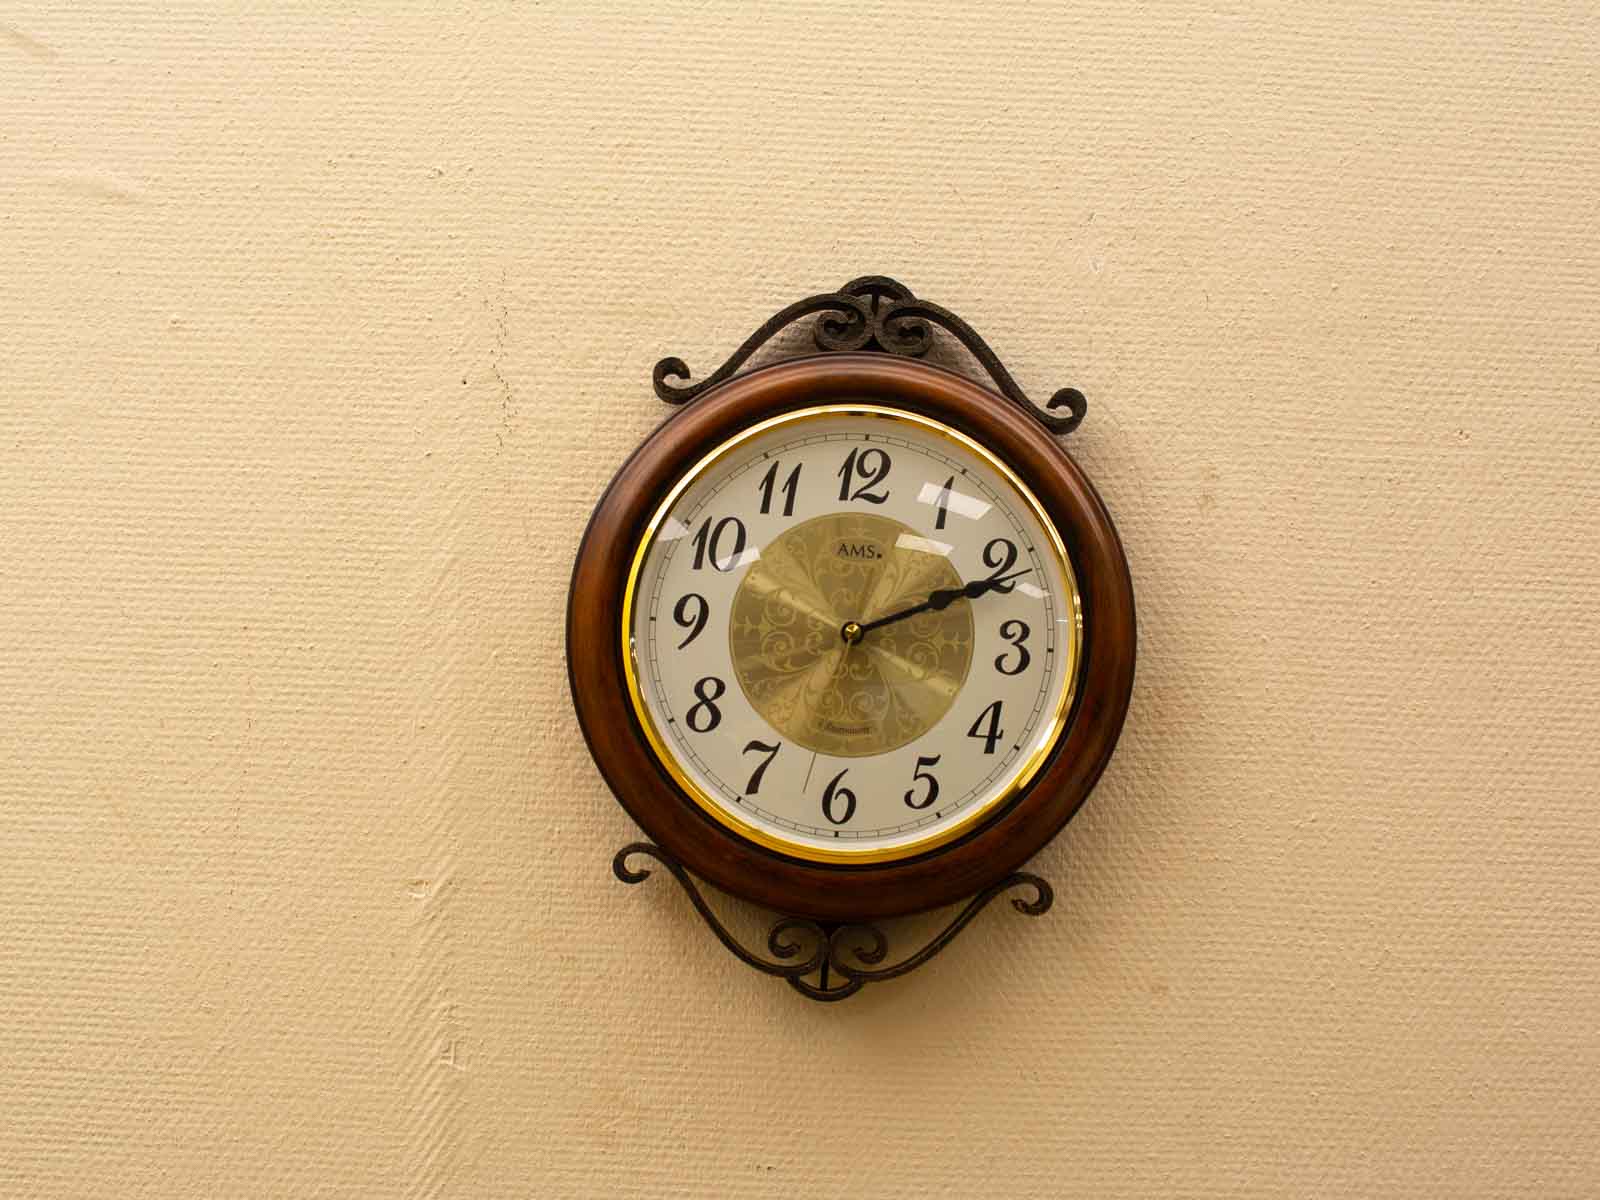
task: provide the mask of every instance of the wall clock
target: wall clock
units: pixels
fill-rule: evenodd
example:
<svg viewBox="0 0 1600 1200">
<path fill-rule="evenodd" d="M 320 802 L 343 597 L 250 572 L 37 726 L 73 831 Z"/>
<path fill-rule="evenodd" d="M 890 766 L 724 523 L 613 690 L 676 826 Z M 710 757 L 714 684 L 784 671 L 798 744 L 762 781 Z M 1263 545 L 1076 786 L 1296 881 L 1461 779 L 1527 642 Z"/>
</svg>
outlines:
<svg viewBox="0 0 1600 1200">
<path fill-rule="evenodd" d="M 599 769 L 622 805 L 653 840 L 624 848 L 613 865 L 625 883 L 645 879 L 650 856 L 677 877 L 713 930 L 738 957 L 816 999 L 835 999 L 921 965 L 1001 891 L 1032 889 L 1013 905 L 1035 915 L 1051 904 L 1049 884 L 1018 869 L 1076 813 L 1110 759 L 1128 707 L 1135 660 L 1135 620 L 1128 566 L 1109 514 L 1084 473 L 1055 440 L 1083 419 L 1083 396 L 1066 388 L 1043 410 L 1029 401 L 969 325 L 886 277 L 867 277 L 783 309 L 710 378 L 692 386 L 679 359 L 657 364 L 656 392 L 681 407 L 623 465 L 595 510 L 575 563 L 568 612 L 568 668 L 577 715 Z M 763 956 L 734 940 L 694 883 L 695 877 L 780 913 Z M 893 967 L 879 920 L 971 899 L 941 936 Z M 735 373 L 781 329 L 813 315 L 816 353 Z M 985 384 L 922 361 L 938 327 L 961 343 L 989 376 Z"/>
</svg>

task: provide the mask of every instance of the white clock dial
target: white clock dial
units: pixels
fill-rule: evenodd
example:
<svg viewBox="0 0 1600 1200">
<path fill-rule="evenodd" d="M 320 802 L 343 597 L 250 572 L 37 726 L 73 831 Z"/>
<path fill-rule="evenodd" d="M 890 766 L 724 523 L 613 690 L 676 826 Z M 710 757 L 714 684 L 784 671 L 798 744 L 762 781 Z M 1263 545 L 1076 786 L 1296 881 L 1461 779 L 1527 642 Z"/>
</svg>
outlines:
<svg viewBox="0 0 1600 1200">
<path fill-rule="evenodd" d="M 808 860 L 877 862 L 911 856 L 959 836 L 1018 793 L 1043 764 L 1068 714 L 1081 656 L 1082 612 L 1071 561 L 1039 503 L 1008 467 L 973 440 L 935 420 L 875 405 L 842 403 L 790 413 L 756 424 L 703 458 L 668 494 L 636 551 L 624 611 L 624 646 L 635 713 L 668 773 L 710 816 L 762 845 Z"/>
</svg>

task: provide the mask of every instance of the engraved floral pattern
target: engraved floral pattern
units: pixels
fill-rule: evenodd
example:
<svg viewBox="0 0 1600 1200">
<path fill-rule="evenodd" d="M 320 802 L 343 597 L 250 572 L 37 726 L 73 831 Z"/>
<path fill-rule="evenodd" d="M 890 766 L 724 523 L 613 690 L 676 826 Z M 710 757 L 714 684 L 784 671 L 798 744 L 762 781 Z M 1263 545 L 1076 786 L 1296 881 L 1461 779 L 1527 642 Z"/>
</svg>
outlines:
<svg viewBox="0 0 1600 1200">
<path fill-rule="evenodd" d="M 919 539 L 901 522 L 871 514 L 839 513 L 803 521 L 773 541 L 746 574 L 735 598 L 728 632 L 735 673 L 750 703 L 772 726 L 806 748 L 836 756 L 877 755 L 910 742 L 934 726 L 950 708 L 967 676 L 974 644 L 971 604 L 965 599 L 874 631 L 856 645 L 847 644 L 840 633 L 846 621 L 865 623 L 916 604 L 936 590 L 961 586 L 962 581 L 946 557 L 917 546 Z"/>
</svg>

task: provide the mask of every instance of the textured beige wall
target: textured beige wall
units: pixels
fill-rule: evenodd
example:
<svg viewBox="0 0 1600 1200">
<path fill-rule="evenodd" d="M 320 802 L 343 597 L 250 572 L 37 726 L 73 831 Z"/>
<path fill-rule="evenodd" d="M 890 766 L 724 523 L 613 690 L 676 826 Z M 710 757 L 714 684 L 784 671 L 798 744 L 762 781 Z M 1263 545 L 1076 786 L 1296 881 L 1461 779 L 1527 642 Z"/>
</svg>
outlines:
<svg viewBox="0 0 1600 1200">
<path fill-rule="evenodd" d="M 12 5 L 0 30 L 0 1192 L 9 1196 L 1256 1196 L 1593 1196 L 1600 1187 L 1600 629 L 1600 439 L 1599 30 L 1592 5 L 1076 5 L 1052 14 L 994 7 L 672 3 L 652 7 Z M 560 624 L 568 571 L 586 516 L 613 469 L 661 417 L 647 375 L 664 352 L 707 370 L 780 301 L 879 270 L 970 316 L 1035 392 L 1081 385 L 1091 414 L 1071 443 L 1121 524 L 1141 600 L 1141 669 L 1123 747 L 1085 812 L 1036 862 L 1061 888 L 1057 910 L 1036 924 L 999 909 L 921 977 L 818 1008 L 727 961 L 665 878 L 628 890 L 609 877 L 610 852 L 635 833 L 588 762 L 567 703 Z"/>
</svg>

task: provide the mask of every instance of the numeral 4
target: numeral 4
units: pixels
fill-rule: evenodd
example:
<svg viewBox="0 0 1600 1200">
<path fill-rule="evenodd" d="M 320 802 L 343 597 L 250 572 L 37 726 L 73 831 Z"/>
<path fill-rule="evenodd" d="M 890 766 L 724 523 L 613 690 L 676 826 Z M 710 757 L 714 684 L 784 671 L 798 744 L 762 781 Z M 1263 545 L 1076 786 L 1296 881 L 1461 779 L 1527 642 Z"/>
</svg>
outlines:
<svg viewBox="0 0 1600 1200">
<path fill-rule="evenodd" d="M 967 736 L 984 741 L 984 754 L 993 754 L 997 743 L 1006 735 L 1000 727 L 1002 701 L 996 700 L 984 708 L 967 732 Z"/>
</svg>

